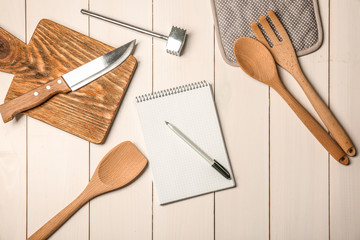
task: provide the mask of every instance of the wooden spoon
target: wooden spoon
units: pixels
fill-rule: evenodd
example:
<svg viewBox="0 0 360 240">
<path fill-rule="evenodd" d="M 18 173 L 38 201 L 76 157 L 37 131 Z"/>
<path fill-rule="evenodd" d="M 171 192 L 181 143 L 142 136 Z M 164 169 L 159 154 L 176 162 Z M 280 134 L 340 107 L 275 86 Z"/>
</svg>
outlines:
<svg viewBox="0 0 360 240">
<path fill-rule="evenodd" d="M 329 153 L 338 161 L 342 164 L 347 165 L 349 160 L 346 154 L 336 142 L 332 138 L 328 133 L 310 114 L 291 94 L 285 87 L 279 77 L 276 65 L 273 57 L 268 49 L 260 42 L 254 39 L 246 37 L 241 37 L 234 42 L 234 54 L 238 64 L 242 69 L 246 73 L 253 78 L 266 84 L 273 88 L 284 99 L 297 115 L 300 119 Z"/>
<path fill-rule="evenodd" d="M 71 203 L 65 208 L 50 220 L 29 238 L 30 240 L 41 239 L 46 239 L 49 237 L 59 228 L 79 209 L 90 200 L 97 196 L 122 187 L 132 182 L 144 169 L 147 164 L 147 160 L 137 148 L 131 142 L 127 141 L 120 144 L 113 148 L 101 161 L 95 171 L 89 183 L 82 193 Z"/>
<path fill-rule="evenodd" d="M 250 24 L 256 37 L 271 53 L 277 63 L 291 74 L 297 81 L 301 87 L 321 119 L 336 141 L 349 156 L 353 156 L 356 154 L 356 150 L 350 138 L 327 106 L 311 85 L 302 71 L 292 43 L 286 31 L 274 12 L 271 10 L 267 12 L 271 20 L 281 37 L 282 41 L 279 41 L 276 35 L 265 16 L 259 17 L 259 21 L 272 42 L 272 47 L 268 42 L 255 21 Z"/>
</svg>

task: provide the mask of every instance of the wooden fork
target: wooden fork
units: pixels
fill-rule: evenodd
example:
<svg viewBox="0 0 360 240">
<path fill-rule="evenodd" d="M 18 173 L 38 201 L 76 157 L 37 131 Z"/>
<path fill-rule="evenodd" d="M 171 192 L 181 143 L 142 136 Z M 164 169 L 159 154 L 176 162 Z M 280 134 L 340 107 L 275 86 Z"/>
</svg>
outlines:
<svg viewBox="0 0 360 240">
<path fill-rule="evenodd" d="M 286 31 L 274 12 L 271 10 L 267 12 L 271 20 L 275 26 L 283 41 L 279 41 L 273 30 L 264 16 L 259 17 L 260 22 L 270 39 L 273 46 L 268 43 L 255 21 L 250 24 L 258 40 L 266 46 L 270 51 L 275 59 L 276 63 L 278 64 L 290 73 L 297 81 L 325 125 L 341 147 L 349 156 L 353 156 L 356 154 L 356 150 L 352 142 L 344 130 L 331 112 L 327 106 L 313 88 L 302 71 L 297 58 L 294 48 Z"/>
</svg>

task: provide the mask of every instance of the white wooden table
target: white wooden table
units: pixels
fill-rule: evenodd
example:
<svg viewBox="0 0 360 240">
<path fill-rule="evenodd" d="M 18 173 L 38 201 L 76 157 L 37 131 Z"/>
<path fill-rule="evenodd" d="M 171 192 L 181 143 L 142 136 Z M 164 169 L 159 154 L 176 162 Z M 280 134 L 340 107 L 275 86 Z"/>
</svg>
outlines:
<svg viewBox="0 0 360 240">
<path fill-rule="evenodd" d="M 139 65 L 105 145 L 95 145 L 33 119 L 24 116 L 7 124 L 0 123 L 0 240 L 26 239 L 79 194 L 87 184 L 99 161 L 112 147 L 125 140 L 131 140 L 145 153 L 145 147 L 136 111 L 132 102 L 136 95 L 205 79 L 213 84 L 218 111 L 237 184 L 236 188 L 191 199 L 161 207 L 154 192 L 149 168 L 137 181 L 125 188 L 99 197 L 87 204 L 53 235 L 50 239 L 140 239 L 188 240 L 259 239 L 307 239 L 360 240 L 360 157 L 352 158 L 350 166 L 343 166 L 336 162 L 313 137 L 281 98 L 266 86 L 250 78 L 238 68 L 230 67 L 223 62 L 214 36 L 214 26 L 209 0 L 194 1 L 156 0 L 0 0 L 0 26 L 28 43 L 39 19 L 48 18 L 113 46 L 118 46 L 134 38 L 138 39 L 138 46 L 135 52 Z M 320 50 L 300 60 L 306 75 L 350 135 L 356 147 L 360 152 L 360 28 L 358 22 L 360 7 L 360 0 L 319 0 L 324 31 L 324 41 Z M 164 50 L 164 42 L 79 14 L 83 7 L 129 23 L 166 34 L 173 24 L 188 29 L 189 35 L 183 57 L 169 56 Z M 285 72 L 281 71 L 282 78 L 293 94 L 314 114 L 316 114 L 295 81 Z M 10 84 L 12 76 L 0 72 L 0 97 L 2 102 Z"/>
</svg>

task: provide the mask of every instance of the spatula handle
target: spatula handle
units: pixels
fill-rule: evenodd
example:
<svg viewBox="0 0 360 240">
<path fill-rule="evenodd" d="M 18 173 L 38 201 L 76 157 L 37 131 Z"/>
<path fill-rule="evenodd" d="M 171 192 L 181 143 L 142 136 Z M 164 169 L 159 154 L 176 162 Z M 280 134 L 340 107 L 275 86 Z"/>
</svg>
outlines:
<svg viewBox="0 0 360 240">
<path fill-rule="evenodd" d="M 39 87 L 22 95 L 21 96 L 7 102 L 0 106 L 0 112 L 2 116 L 4 122 L 8 122 L 8 121 L 12 120 L 15 115 L 22 112 L 35 107 L 39 105 L 58 93 L 66 93 L 71 91 L 71 90 L 66 83 L 62 77 L 60 77 L 51 81 L 46 84 Z"/>
<path fill-rule="evenodd" d="M 327 106 L 316 92 L 307 79 L 300 68 L 300 66 L 297 66 L 296 70 L 293 71 L 293 75 L 300 85 L 311 103 L 321 119 L 334 138 L 341 147 L 349 156 L 353 156 L 356 154 L 356 150 L 351 140 L 335 117 Z"/>
<path fill-rule="evenodd" d="M 77 198 L 50 220 L 38 230 L 27 239 L 30 240 L 41 240 L 49 238 L 54 232 L 58 229 L 73 215 L 84 205 L 90 200 L 87 195 L 84 190 L 84 192 L 77 197 Z"/>
<path fill-rule="evenodd" d="M 345 152 L 342 149 L 334 140 L 324 128 L 319 124 L 317 120 L 313 118 L 309 112 L 299 103 L 283 85 L 280 85 L 274 88 L 279 94 L 288 104 L 304 124 L 311 132 L 323 146 L 332 156 L 335 159 L 340 163 L 346 165 L 350 162 Z"/>
</svg>

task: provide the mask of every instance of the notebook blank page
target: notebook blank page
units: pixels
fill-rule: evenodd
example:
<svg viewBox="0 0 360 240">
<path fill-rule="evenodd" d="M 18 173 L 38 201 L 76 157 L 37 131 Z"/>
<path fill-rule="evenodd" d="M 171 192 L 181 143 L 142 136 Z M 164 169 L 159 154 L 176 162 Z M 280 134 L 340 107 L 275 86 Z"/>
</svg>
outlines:
<svg viewBox="0 0 360 240">
<path fill-rule="evenodd" d="M 146 145 L 147 155 L 152 173 L 156 193 L 161 204 L 167 203 L 235 186 L 231 169 L 221 131 L 215 107 L 210 85 L 203 87 L 153 99 L 151 100 L 136 103 Z M 175 126 L 213 159 L 215 159 L 227 169 L 231 175 L 231 180 L 226 179 L 219 173 L 205 160 L 172 131 L 165 123 L 166 120 Z"/>
</svg>

